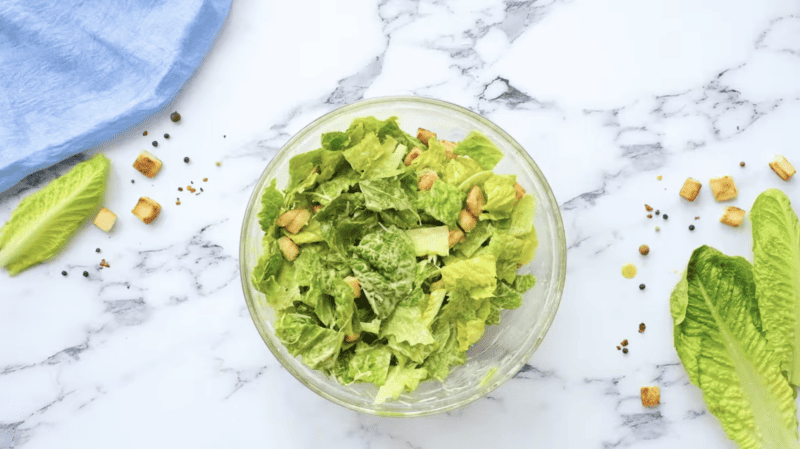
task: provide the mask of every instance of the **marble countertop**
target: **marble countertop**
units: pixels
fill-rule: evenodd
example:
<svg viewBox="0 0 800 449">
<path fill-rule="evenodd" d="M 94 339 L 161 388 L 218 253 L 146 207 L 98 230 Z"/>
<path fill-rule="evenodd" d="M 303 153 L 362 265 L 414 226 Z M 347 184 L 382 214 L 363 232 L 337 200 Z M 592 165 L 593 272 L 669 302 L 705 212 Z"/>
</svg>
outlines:
<svg viewBox="0 0 800 449">
<path fill-rule="evenodd" d="M 732 204 L 747 210 L 762 190 L 778 186 L 800 205 L 800 180 L 782 181 L 766 165 L 776 152 L 800 162 L 800 22 L 794 1 L 527 0 L 291 2 L 236 0 L 225 30 L 205 63 L 168 110 L 103 146 L 29 177 L 0 197 L 0 222 L 5 222 L 19 200 L 99 150 L 113 162 L 105 205 L 120 216 L 112 234 L 87 225 L 57 258 L 12 278 L 0 272 L 0 448 L 106 447 L 447 448 L 523 447 L 546 448 L 733 448 L 715 417 L 708 412 L 699 389 L 691 385 L 673 347 L 668 297 L 693 248 L 707 243 L 729 254 L 751 255 L 750 225 L 732 229 L 718 222 L 724 205 L 714 202 L 706 186 L 694 204 L 677 196 L 684 179 L 732 174 L 740 191 Z M 561 206 L 569 250 L 567 281 L 560 310 L 545 341 L 518 375 L 485 398 L 444 415 L 408 420 L 359 415 L 316 396 L 281 367 L 257 334 L 243 300 L 238 267 L 239 231 L 247 200 L 264 167 L 293 134 L 322 114 L 359 99 L 398 94 L 433 97 L 466 106 L 494 121 L 528 149 L 547 177 Z M 140 196 L 150 196 L 164 205 L 160 217 L 147 227 L 128 212 Z M 148 149 L 165 161 L 162 172 L 150 181 L 130 166 L 140 150 Z M 663 403 L 646 410 L 638 399 L 640 386 L 659 385 Z M 640 270 L 634 281 L 622 278 L 620 266 L 634 261 Z M 648 220 L 643 204 L 660 209 L 662 215 Z M 630 342 L 626 356 L 615 348 L 625 338 Z M 176 125 L 167 115 L 177 109 L 184 118 Z M 652 248 L 647 258 L 637 254 L 641 243 Z M 203 192 L 176 191 L 192 184 Z"/>
</svg>

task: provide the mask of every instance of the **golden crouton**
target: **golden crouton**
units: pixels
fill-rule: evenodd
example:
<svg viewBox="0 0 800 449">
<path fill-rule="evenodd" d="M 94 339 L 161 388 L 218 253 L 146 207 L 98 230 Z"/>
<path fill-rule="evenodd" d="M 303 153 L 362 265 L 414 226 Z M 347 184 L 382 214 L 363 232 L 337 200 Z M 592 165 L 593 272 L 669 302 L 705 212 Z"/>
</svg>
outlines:
<svg viewBox="0 0 800 449">
<path fill-rule="evenodd" d="M 734 227 L 738 227 L 742 222 L 745 215 L 745 211 L 737 207 L 730 206 L 726 208 L 724 213 L 720 220 L 721 222 Z"/>
<path fill-rule="evenodd" d="M 311 217 L 311 212 L 307 209 L 303 208 L 301 209 L 297 209 L 297 213 L 289 224 L 284 227 L 289 233 L 293 234 L 297 234 L 309 221 Z"/>
<path fill-rule="evenodd" d="M 296 259 L 299 254 L 299 247 L 290 239 L 286 236 L 281 236 L 277 241 L 280 249 L 286 259 L 291 262 Z"/>
<path fill-rule="evenodd" d="M 436 134 L 422 128 L 418 129 L 417 137 L 421 142 L 427 146 L 430 138 L 436 138 Z"/>
<path fill-rule="evenodd" d="M 773 171 L 785 181 L 787 181 L 796 173 L 795 169 L 784 156 L 776 155 L 773 159 L 769 164 Z"/>
<path fill-rule="evenodd" d="M 159 215 L 161 208 L 160 204 L 159 204 L 150 198 L 146 197 L 141 197 L 136 206 L 132 209 L 132 213 L 141 219 L 146 224 L 150 223 Z"/>
<path fill-rule="evenodd" d="M 459 217 L 459 224 L 461 228 L 464 232 L 468 233 L 475 229 L 477 225 L 477 221 L 475 217 L 471 213 L 466 210 L 461 210 Z"/>
<path fill-rule="evenodd" d="M 515 183 L 514 187 L 515 189 L 515 199 L 518 201 L 523 197 L 525 196 L 526 192 L 524 188 L 518 183 Z"/>
<path fill-rule="evenodd" d="M 454 246 L 458 243 L 465 241 L 465 236 L 464 232 L 459 229 L 449 231 L 448 240 L 448 244 L 451 249 Z"/>
<path fill-rule="evenodd" d="M 301 209 L 294 209 L 283 213 L 278 219 L 276 224 L 280 227 L 285 227 L 292 223 L 292 222 L 297 216 Z"/>
<path fill-rule="evenodd" d="M 427 172 L 420 177 L 419 182 L 419 189 L 422 191 L 430 190 L 433 186 L 435 182 L 439 178 L 436 172 Z"/>
<path fill-rule="evenodd" d="M 723 176 L 725 177 L 713 178 L 710 179 L 710 186 L 717 202 L 719 202 L 734 199 L 738 194 L 735 184 L 731 176 Z"/>
<path fill-rule="evenodd" d="M 357 278 L 350 276 L 348 276 L 343 280 L 347 283 L 352 287 L 354 292 L 354 296 L 357 298 L 361 296 L 361 289 L 360 284 Z"/>
<path fill-rule="evenodd" d="M 404 163 L 406 166 L 410 166 L 415 159 L 421 155 L 421 150 L 418 148 L 413 148 L 406 156 Z"/>
<path fill-rule="evenodd" d="M 680 196 L 690 201 L 694 201 L 698 195 L 701 188 L 701 184 L 698 180 L 691 178 L 687 178 L 680 192 Z"/>
<path fill-rule="evenodd" d="M 479 186 L 473 186 L 468 194 L 466 202 L 467 209 L 472 215 L 477 217 L 481 214 L 486 203 L 485 198 Z"/>
<path fill-rule="evenodd" d="M 101 208 L 96 217 L 94 221 L 95 225 L 106 232 L 109 232 L 114 225 L 117 217 L 114 213 L 109 210 L 105 208 Z"/>
<path fill-rule="evenodd" d="M 658 386 L 647 386 L 641 388 L 640 392 L 641 396 L 642 405 L 646 407 L 654 407 L 660 405 L 660 391 Z"/>
<path fill-rule="evenodd" d="M 449 141 L 443 140 L 439 142 L 445 149 L 447 159 L 455 159 L 458 157 L 457 156 L 453 151 L 457 144 L 457 143 Z"/>
<path fill-rule="evenodd" d="M 142 151 L 134 162 L 133 167 L 149 178 L 153 178 L 160 170 L 162 166 L 162 161 L 147 151 Z"/>
</svg>

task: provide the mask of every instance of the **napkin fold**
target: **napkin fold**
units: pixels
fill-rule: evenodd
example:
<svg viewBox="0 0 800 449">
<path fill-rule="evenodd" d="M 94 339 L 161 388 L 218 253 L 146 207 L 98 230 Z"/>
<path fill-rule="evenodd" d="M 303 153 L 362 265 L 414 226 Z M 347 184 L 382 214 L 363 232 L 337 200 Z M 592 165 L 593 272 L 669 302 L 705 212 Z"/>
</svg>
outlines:
<svg viewBox="0 0 800 449">
<path fill-rule="evenodd" d="M 229 13 L 232 0 L 3 0 L 0 4 L 0 192 L 10 188 L 25 176 L 110 139 L 159 111 L 172 99 L 201 63 L 213 44 Z"/>
</svg>

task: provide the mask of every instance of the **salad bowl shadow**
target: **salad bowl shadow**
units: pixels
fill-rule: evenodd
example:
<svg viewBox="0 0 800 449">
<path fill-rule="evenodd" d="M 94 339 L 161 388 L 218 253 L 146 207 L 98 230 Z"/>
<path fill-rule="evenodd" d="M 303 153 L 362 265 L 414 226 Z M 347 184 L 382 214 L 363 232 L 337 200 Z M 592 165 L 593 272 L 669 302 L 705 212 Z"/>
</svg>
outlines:
<svg viewBox="0 0 800 449">
<path fill-rule="evenodd" d="M 267 166 L 253 190 L 242 223 L 240 242 L 240 273 L 245 300 L 256 328 L 271 352 L 294 377 L 317 394 L 337 404 L 359 412 L 383 416 L 416 417 L 442 413 L 468 404 L 486 395 L 514 376 L 530 359 L 545 337 L 559 307 L 566 277 L 566 246 L 563 224 L 556 200 L 544 176 L 527 151 L 507 133 L 485 118 L 457 105 L 433 99 L 410 97 L 384 97 L 365 100 L 339 108 L 319 118 L 292 137 Z M 454 367 L 444 382 L 433 380 L 422 382 L 416 390 L 401 395 L 398 399 L 379 403 L 375 401 L 378 388 L 371 384 L 342 385 L 332 378 L 303 364 L 299 357 L 292 356 L 276 335 L 274 324 L 276 316 L 263 294 L 251 284 L 250 277 L 262 252 L 263 232 L 259 224 L 260 198 L 274 178 L 282 190 L 289 183 L 289 160 L 298 154 L 319 148 L 321 133 L 346 130 L 354 118 L 374 116 L 382 120 L 392 116 L 398 117 L 400 128 L 413 133 L 418 128 L 425 128 L 437 133 L 442 140 L 459 141 L 475 130 L 485 134 L 505 155 L 494 170 L 497 174 L 515 174 L 518 181 L 535 200 L 534 227 L 539 241 L 533 261 L 520 269 L 518 274 L 533 274 L 536 278 L 536 285 L 524 294 L 520 308 L 503 311 L 500 324 L 487 327 L 482 338 L 469 349 L 465 364 Z"/>
</svg>

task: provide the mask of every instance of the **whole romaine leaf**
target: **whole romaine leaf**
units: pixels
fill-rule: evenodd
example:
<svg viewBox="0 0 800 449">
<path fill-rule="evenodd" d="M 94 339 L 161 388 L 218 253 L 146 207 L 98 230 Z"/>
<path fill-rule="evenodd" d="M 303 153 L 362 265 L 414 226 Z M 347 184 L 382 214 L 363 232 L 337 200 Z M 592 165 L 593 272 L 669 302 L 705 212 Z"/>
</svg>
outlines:
<svg viewBox="0 0 800 449">
<path fill-rule="evenodd" d="M 762 334 L 755 294 L 755 286 L 751 264 L 741 257 L 729 257 L 710 247 L 704 246 L 694 251 L 688 265 L 685 280 L 681 281 L 671 297 L 671 308 L 674 320 L 675 346 L 692 382 L 701 388 L 710 411 L 719 419 L 728 436 L 743 448 L 798 448 L 798 441 L 796 407 L 792 389 L 782 374 L 773 352 L 768 349 L 767 342 Z"/>
<path fill-rule="evenodd" d="M 275 324 L 275 332 L 277 336 L 293 356 L 300 356 L 303 363 L 313 369 L 328 368 L 334 366 L 343 342 L 345 333 L 319 326 L 315 320 L 307 315 L 298 313 L 284 313 L 277 318 Z"/>
<path fill-rule="evenodd" d="M 258 215 L 260 226 L 265 233 L 269 231 L 275 225 L 275 221 L 281 213 L 281 206 L 284 199 L 282 194 L 276 187 L 277 180 L 273 179 L 269 187 L 263 192 L 261 199 L 262 208 Z"/>
<path fill-rule="evenodd" d="M 453 151 L 456 155 L 465 155 L 475 161 L 485 170 L 492 170 L 503 157 L 503 153 L 484 135 L 478 131 L 472 131 L 468 136 L 457 144 Z"/>
<path fill-rule="evenodd" d="M 750 211 L 753 239 L 754 273 L 757 300 L 769 349 L 775 352 L 782 369 L 793 385 L 800 385 L 800 224 L 797 216 L 792 209 L 789 198 L 780 190 L 770 189 L 759 195 Z"/>
<path fill-rule="evenodd" d="M 10 219 L 0 230 L 0 266 L 6 267 L 11 277 L 32 266 L 52 258 L 66 245 L 72 236 L 98 209 L 104 197 L 107 176 L 111 163 L 103 154 L 98 154 L 90 159 L 77 165 L 66 174 L 56 179 L 39 191 L 23 199 L 12 213 Z"/>
<path fill-rule="evenodd" d="M 436 180 L 430 190 L 419 192 L 416 206 L 437 220 L 451 228 L 455 228 L 457 220 L 460 212 L 463 207 L 466 196 L 461 190 L 441 180 Z"/>
</svg>

